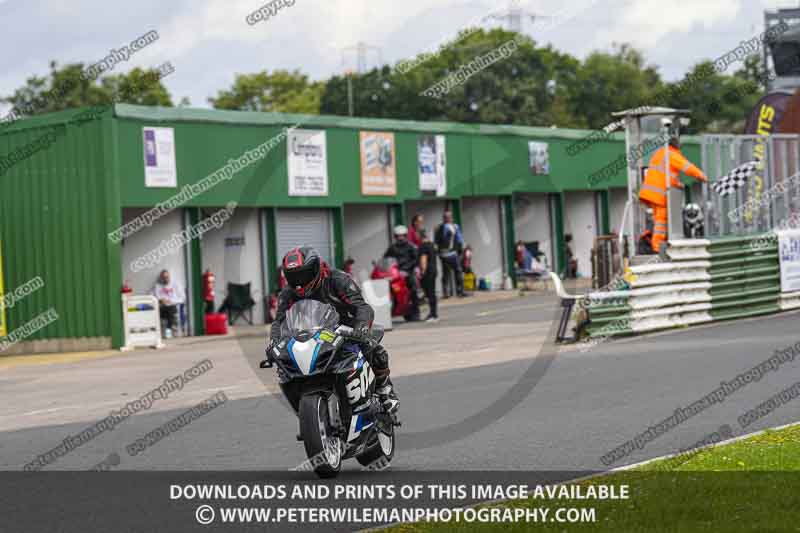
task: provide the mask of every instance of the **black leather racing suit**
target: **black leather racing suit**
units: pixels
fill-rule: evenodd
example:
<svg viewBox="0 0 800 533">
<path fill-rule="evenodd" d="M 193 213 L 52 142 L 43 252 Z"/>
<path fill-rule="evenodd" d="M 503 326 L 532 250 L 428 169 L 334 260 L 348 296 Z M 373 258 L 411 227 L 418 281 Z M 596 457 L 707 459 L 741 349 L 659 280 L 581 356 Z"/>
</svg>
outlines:
<svg viewBox="0 0 800 533">
<path fill-rule="evenodd" d="M 372 325 L 374 314 L 372 307 L 364 300 L 360 289 L 354 280 L 343 271 L 331 269 L 330 274 L 324 278 L 317 289 L 303 297 L 298 296 L 290 287 L 285 288 L 279 293 L 276 317 L 271 327 L 271 342 L 276 345 L 280 340 L 280 331 L 287 311 L 295 302 L 304 299 L 313 299 L 333 306 L 340 316 L 341 323 L 357 330 L 361 327 Z M 365 353 L 373 367 L 376 377 L 389 377 L 389 355 L 383 346 L 377 344 L 371 353 Z"/>
</svg>

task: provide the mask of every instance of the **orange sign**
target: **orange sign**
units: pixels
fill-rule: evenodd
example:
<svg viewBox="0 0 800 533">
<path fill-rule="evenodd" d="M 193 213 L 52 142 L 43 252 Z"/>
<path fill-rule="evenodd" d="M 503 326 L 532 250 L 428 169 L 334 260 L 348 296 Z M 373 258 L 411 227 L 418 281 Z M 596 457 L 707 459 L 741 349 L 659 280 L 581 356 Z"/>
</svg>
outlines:
<svg viewBox="0 0 800 533">
<path fill-rule="evenodd" d="M 394 133 L 368 132 L 361 131 L 360 136 L 361 168 L 361 191 L 363 195 L 393 196 L 397 194 Z"/>
</svg>

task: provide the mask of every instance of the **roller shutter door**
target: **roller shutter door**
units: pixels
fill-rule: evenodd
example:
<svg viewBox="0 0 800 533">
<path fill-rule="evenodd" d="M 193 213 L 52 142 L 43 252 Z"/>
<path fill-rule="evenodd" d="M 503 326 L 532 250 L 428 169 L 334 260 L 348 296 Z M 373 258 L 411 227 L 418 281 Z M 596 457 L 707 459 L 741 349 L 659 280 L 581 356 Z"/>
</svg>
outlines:
<svg viewBox="0 0 800 533">
<path fill-rule="evenodd" d="M 326 209 L 278 209 L 277 214 L 277 235 L 278 257 L 282 258 L 289 250 L 298 246 L 307 245 L 314 247 L 328 264 L 333 265 L 331 217 L 330 211 Z"/>
</svg>

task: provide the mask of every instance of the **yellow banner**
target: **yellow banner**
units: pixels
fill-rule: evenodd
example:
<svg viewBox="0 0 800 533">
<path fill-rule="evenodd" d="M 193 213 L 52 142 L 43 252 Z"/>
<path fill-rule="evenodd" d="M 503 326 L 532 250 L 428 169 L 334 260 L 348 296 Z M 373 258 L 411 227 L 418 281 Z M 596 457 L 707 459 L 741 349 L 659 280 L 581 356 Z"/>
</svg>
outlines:
<svg viewBox="0 0 800 533">
<path fill-rule="evenodd" d="M 3 277 L 3 272 L 2 243 L 0 240 L 0 337 L 7 336 L 5 308 Z"/>
</svg>

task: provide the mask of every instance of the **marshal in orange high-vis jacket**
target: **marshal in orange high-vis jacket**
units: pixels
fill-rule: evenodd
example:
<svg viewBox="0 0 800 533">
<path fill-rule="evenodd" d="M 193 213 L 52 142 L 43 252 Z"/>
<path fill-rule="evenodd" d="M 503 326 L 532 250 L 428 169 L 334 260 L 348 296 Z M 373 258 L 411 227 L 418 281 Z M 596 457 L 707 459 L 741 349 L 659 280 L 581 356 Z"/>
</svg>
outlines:
<svg viewBox="0 0 800 533">
<path fill-rule="evenodd" d="M 654 227 L 652 241 L 652 250 L 658 254 L 662 243 L 667 239 L 668 216 L 666 182 L 664 171 L 664 164 L 665 148 L 660 148 L 651 157 L 639 195 L 640 202 L 653 209 Z M 706 175 L 680 152 L 680 144 L 677 138 L 671 138 L 669 144 L 669 159 L 670 187 L 683 188 L 683 185 L 678 178 L 679 174 L 683 173 L 700 181 L 707 181 Z"/>
</svg>

